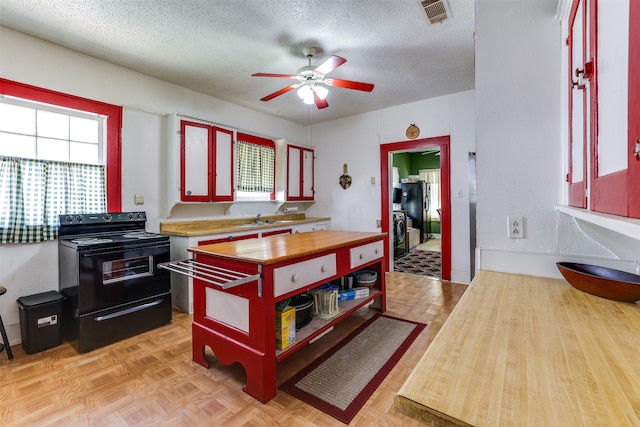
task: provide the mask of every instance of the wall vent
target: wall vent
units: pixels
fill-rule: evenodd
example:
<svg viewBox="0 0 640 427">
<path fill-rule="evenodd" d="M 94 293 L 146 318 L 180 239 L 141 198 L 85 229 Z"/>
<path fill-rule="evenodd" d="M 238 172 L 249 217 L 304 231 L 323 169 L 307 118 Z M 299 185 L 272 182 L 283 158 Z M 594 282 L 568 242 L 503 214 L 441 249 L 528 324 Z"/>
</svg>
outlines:
<svg viewBox="0 0 640 427">
<path fill-rule="evenodd" d="M 422 0 L 421 4 L 431 24 L 441 22 L 449 18 L 451 15 L 449 7 L 445 0 Z"/>
</svg>

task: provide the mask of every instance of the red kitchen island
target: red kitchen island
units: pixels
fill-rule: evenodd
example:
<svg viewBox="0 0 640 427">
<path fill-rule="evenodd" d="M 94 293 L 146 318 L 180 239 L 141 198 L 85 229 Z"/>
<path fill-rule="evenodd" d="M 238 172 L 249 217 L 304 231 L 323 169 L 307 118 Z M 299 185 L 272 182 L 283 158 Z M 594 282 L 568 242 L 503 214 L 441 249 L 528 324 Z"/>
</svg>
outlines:
<svg viewBox="0 0 640 427">
<path fill-rule="evenodd" d="M 194 297 L 194 311 L 192 329 L 192 342 L 193 360 L 205 367 L 210 367 L 204 358 L 205 346 L 209 346 L 221 364 L 240 363 L 246 371 L 247 383 L 242 390 L 264 403 L 276 396 L 276 364 L 303 346 L 324 333 L 351 313 L 368 304 L 382 312 L 386 311 L 385 273 L 388 269 L 385 253 L 387 234 L 383 233 L 336 231 L 323 230 L 312 232 L 226 242 L 190 248 L 192 259 L 162 264 L 163 268 L 193 277 Z M 377 272 L 377 280 L 368 297 L 339 303 L 339 314 L 328 319 L 314 317 L 310 324 L 296 332 L 296 342 L 282 351 L 276 348 L 276 303 L 308 290 L 365 268 Z"/>
</svg>

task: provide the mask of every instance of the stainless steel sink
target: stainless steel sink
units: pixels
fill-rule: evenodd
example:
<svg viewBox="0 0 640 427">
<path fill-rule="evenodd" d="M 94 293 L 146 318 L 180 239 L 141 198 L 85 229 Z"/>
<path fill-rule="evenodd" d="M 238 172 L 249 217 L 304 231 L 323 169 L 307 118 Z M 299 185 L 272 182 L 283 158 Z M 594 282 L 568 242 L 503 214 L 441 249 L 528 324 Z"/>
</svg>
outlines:
<svg viewBox="0 0 640 427">
<path fill-rule="evenodd" d="M 276 220 L 274 221 L 270 220 L 266 220 L 264 221 L 255 221 L 251 223 L 245 224 L 240 225 L 240 227 L 251 227 L 267 225 L 273 225 L 284 224 L 294 222 L 293 220 Z"/>
</svg>

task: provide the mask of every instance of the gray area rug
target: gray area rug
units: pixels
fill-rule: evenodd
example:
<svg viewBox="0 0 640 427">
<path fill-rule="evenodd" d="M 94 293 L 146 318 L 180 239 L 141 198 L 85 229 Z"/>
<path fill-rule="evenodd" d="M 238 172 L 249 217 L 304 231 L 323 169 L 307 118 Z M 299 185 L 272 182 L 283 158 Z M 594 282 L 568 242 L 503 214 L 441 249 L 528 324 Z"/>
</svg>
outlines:
<svg viewBox="0 0 640 427">
<path fill-rule="evenodd" d="M 341 421 L 348 424 L 399 360 L 426 325 L 386 316 L 378 314 L 365 322 L 358 329 L 282 385 L 280 389 L 336 418 Z"/>
</svg>

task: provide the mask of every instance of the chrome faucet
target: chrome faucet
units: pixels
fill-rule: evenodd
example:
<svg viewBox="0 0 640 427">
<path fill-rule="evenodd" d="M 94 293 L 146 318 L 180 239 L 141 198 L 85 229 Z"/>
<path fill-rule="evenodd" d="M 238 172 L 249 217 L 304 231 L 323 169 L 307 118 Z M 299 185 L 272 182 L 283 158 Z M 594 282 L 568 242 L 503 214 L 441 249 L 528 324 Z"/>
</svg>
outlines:
<svg viewBox="0 0 640 427">
<path fill-rule="evenodd" d="M 255 223 L 258 223 L 260 219 L 261 215 L 262 214 L 258 213 L 255 218 Z"/>
</svg>

